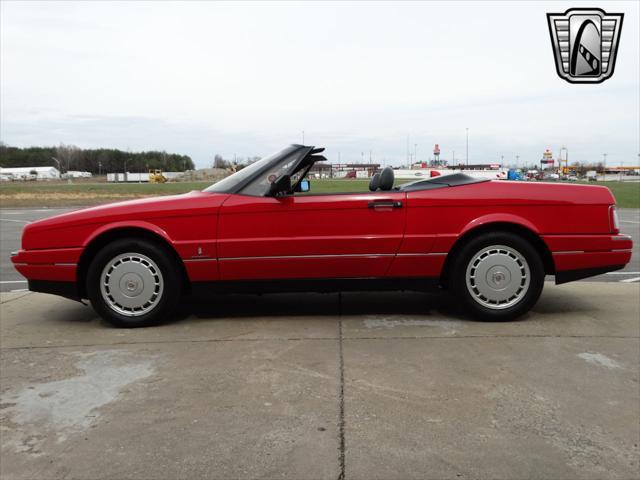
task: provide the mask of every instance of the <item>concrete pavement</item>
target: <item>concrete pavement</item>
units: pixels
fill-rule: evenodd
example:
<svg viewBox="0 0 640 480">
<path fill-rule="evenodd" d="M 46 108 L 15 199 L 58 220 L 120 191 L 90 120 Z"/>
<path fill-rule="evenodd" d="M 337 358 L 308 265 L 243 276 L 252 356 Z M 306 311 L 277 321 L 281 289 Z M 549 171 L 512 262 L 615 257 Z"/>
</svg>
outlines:
<svg viewBox="0 0 640 480">
<path fill-rule="evenodd" d="M 0 430 L 2 443 L 0 473 L 3 479 L 79 478 L 466 478 L 639 478 L 639 446 L 640 284 L 578 282 L 560 286 L 548 284 L 537 307 L 520 322 L 484 324 L 459 317 L 453 301 L 441 295 L 398 293 L 312 295 L 218 296 L 184 306 L 180 320 L 162 327 L 131 330 L 109 329 L 88 307 L 56 297 L 34 293 L 2 294 L 0 309 Z"/>
</svg>

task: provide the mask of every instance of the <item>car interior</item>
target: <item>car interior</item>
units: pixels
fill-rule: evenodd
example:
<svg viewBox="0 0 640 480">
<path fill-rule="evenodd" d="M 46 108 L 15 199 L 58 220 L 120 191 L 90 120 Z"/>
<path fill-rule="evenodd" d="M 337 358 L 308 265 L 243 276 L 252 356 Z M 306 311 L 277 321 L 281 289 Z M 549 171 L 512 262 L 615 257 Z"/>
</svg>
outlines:
<svg viewBox="0 0 640 480">
<path fill-rule="evenodd" d="M 434 189 L 457 186 L 488 181 L 487 179 L 477 179 L 462 173 L 457 173 L 425 179 L 421 179 L 394 187 L 395 175 L 392 167 L 388 166 L 372 175 L 368 188 L 372 192 L 397 190 L 402 191 L 429 190 Z M 289 174 L 280 176 L 277 180 L 269 179 L 270 187 L 265 195 L 276 196 L 297 193 L 307 193 L 310 189 L 310 183 L 306 177 L 312 166 L 317 162 L 324 162 L 328 160 L 321 154 L 325 148 L 312 148 L 308 155 L 293 167 Z"/>
<path fill-rule="evenodd" d="M 373 192 L 380 190 L 383 191 L 388 191 L 393 189 L 394 179 L 394 170 L 390 167 L 385 167 L 382 171 L 374 174 L 369 184 L 369 190 Z"/>
</svg>

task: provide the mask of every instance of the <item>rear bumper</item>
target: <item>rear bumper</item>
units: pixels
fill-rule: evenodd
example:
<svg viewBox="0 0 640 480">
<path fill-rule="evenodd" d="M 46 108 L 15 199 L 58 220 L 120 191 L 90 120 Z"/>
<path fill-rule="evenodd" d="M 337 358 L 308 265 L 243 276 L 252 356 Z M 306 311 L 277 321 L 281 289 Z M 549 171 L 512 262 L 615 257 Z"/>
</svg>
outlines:
<svg viewBox="0 0 640 480">
<path fill-rule="evenodd" d="M 559 271 L 555 274 L 555 283 L 559 285 L 565 283 L 590 277 L 621 269 L 625 267 L 625 265 L 612 265 L 608 266 L 592 268 Z"/>
<path fill-rule="evenodd" d="M 631 260 L 633 243 L 631 237 L 627 235 L 580 235 L 564 236 L 555 235 L 542 237 L 551 251 L 555 269 L 556 280 L 558 284 L 593 276 L 623 268 Z"/>
</svg>

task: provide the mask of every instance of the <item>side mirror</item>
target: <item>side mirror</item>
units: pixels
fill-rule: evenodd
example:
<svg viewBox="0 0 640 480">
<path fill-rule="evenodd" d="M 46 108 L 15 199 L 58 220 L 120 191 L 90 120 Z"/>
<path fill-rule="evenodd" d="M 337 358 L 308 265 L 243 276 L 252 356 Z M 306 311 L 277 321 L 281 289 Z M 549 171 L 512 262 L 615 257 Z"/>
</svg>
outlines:
<svg viewBox="0 0 640 480">
<path fill-rule="evenodd" d="M 295 191 L 298 192 L 302 192 L 302 193 L 310 191 L 310 181 L 306 179 L 305 179 L 301 181 L 300 181 L 296 187 Z"/>
<path fill-rule="evenodd" d="M 273 197 L 281 196 L 287 194 L 291 192 L 291 179 L 289 175 L 282 175 L 272 182 L 269 191 L 269 196 L 275 196 Z"/>
</svg>

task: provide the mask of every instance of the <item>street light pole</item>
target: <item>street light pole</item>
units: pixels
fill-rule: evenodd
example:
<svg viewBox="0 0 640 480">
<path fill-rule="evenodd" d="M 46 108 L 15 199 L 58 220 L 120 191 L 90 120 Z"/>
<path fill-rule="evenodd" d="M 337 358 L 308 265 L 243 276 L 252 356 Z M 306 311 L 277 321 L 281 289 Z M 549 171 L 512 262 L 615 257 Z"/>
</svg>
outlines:
<svg viewBox="0 0 640 480">
<path fill-rule="evenodd" d="M 607 155 L 608 155 L 607 153 L 603 153 L 604 160 L 603 173 L 603 181 L 606 181 L 606 169 Z"/>
<path fill-rule="evenodd" d="M 417 162 L 417 144 L 414 144 L 414 163 Z"/>
<path fill-rule="evenodd" d="M 469 163 L 469 129 L 467 126 L 466 131 L 466 164 L 468 167 Z"/>
<path fill-rule="evenodd" d="M 304 145 L 305 141 L 305 133 L 303 129 L 302 131 L 302 145 Z"/>
</svg>

